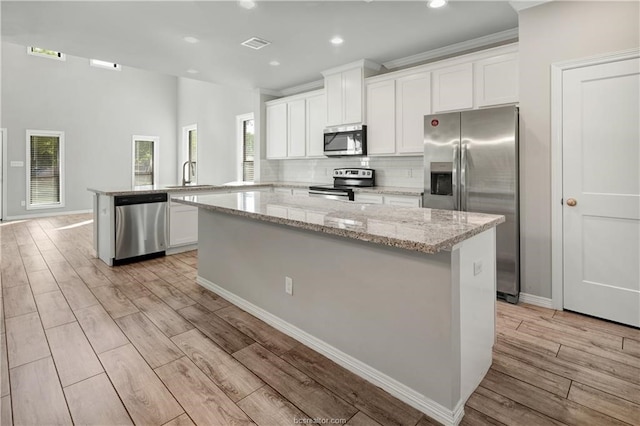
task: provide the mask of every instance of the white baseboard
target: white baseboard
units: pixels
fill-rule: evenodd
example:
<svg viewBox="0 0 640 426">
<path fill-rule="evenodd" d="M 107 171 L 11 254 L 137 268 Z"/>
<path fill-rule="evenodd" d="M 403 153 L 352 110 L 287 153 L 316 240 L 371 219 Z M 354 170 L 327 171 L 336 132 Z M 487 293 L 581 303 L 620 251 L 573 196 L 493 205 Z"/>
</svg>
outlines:
<svg viewBox="0 0 640 426">
<path fill-rule="evenodd" d="M 197 283 L 210 290 L 282 332 L 320 353 L 355 374 L 386 391 L 402 401 L 426 414 L 432 418 L 446 425 L 458 425 L 464 414 L 464 402 L 460 402 L 453 411 L 447 408 L 392 378 L 302 330 L 257 306 L 202 277 L 198 275 Z"/>
<path fill-rule="evenodd" d="M 193 244 L 189 244 L 181 246 L 173 247 L 171 247 L 165 251 L 167 255 L 172 255 L 181 253 L 189 251 L 195 250 L 199 247 L 197 243 Z"/>
<path fill-rule="evenodd" d="M 3 219 L 5 221 L 26 220 L 31 219 L 48 217 L 68 215 L 81 214 L 91 213 L 94 211 L 91 209 L 87 210 L 69 211 L 61 211 L 42 213 L 37 213 L 25 215 L 8 216 Z"/>
<path fill-rule="evenodd" d="M 553 309 L 553 303 L 552 299 L 520 292 L 519 297 L 519 301 L 525 303 L 551 309 Z"/>
</svg>

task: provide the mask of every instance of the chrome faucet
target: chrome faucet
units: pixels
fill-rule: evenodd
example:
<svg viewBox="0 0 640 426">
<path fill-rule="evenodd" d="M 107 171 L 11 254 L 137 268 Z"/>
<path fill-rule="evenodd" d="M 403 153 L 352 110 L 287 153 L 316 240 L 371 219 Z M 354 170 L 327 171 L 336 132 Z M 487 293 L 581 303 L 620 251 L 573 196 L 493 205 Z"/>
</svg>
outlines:
<svg viewBox="0 0 640 426">
<path fill-rule="evenodd" d="M 183 171 L 182 176 L 182 185 L 185 186 L 192 183 L 191 180 L 194 175 L 195 177 L 195 172 L 196 162 L 192 161 L 188 161 L 184 162 L 182 167 Z"/>
</svg>

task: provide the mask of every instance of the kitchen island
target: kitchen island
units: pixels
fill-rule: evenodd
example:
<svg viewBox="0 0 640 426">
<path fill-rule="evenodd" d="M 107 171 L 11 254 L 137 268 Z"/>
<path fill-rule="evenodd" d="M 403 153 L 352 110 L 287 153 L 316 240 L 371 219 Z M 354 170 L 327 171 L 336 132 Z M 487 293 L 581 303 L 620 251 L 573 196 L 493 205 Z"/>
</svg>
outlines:
<svg viewBox="0 0 640 426">
<path fill-rule="evenodd" d="M 172 201 L 198 207 L 199 251 L 198 282 L 204 286 L 444 424 L 457 424 L 463 416 L 464 403 L 481 381 L 491 364 L 495 322 L 495 227 L 505 219 L 501 216 L 451 211 L 364 204 L 250 191 L 237 193 L 174 197 Z"/>
</svg>

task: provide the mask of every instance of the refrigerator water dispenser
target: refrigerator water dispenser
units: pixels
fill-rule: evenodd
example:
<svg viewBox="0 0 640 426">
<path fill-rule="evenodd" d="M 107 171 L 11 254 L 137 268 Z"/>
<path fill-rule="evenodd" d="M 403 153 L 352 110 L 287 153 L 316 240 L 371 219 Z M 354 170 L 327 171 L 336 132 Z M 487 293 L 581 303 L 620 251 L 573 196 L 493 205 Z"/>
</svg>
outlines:
<svg viewBox="0 0 640 426">
<path fill-rule="evenodd" d="M 431 184 L 431 189 L 430 193 L 434 195 L 438 195 L 453 196 L 453 191 L 452 178 L 453 162 L 430 162 Z"/>
</svg>

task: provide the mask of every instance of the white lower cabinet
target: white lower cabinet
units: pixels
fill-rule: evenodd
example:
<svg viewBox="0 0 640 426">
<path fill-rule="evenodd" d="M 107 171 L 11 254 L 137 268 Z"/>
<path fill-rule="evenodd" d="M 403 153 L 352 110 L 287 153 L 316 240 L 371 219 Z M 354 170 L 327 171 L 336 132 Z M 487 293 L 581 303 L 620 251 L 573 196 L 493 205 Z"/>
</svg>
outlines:
<svg viewBox="0 0 640 426">
<path fill-rule="evenodd" d="M 198 207 L 172 203 L 170 208 L 169 217 L 169 246 L 172 247 L 194 244 L 198 243 Z"/>
<path fill-rule="evenodd" d="M 292 189 L 292 195 L 295 196 L 303 196 L 308 197 L 309 195 L 309 191 L 305 189 Z"/>
<path fill-rule="evenodd" d="M 273 187 L 273 192 L 276 193 L 284 194 L 288 195 L 292 195 L 292 189 L 290 188 L 275 187 L 274 189 Z"/>
<path fill-rule="evenodd" d="M 418 195 L 414 196 L 394 195 L 372 194 L 355 193 L 354 197 L 354 201 L 359 203 L 372 204 L 380 204 L 391 205 L 401 207 L 422 207 L 422 197 Z"/>
</svg>

